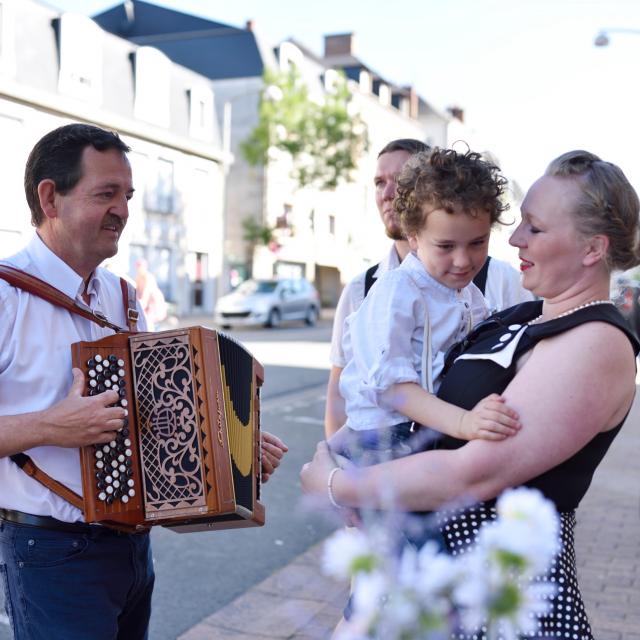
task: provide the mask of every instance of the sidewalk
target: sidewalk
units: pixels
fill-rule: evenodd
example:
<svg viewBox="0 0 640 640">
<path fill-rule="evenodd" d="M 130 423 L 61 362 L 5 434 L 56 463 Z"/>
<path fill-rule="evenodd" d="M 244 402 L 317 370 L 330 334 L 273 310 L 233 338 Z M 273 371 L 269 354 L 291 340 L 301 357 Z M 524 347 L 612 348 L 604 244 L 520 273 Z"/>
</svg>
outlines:
<svg viewBox="0 0 640 640">
<path fill-rule="evenodd" d="M 599 640 L 640 640 L 640 399 L 637 399 L 628 421 L 599 468 L 592 485 L 579 510 L 576 551 L 580 583 L 595 638 Z M 346 585 L 334 582 L 323 575 L 320 569 L 321 545 L 317 545 L 225 607 L 210 616 L 181 636 L 178 640 L 248 640 L 253 638 L 323 640 L 330 637 L 332 629 L 340 617 L 347 595 Z"/>
</svg>

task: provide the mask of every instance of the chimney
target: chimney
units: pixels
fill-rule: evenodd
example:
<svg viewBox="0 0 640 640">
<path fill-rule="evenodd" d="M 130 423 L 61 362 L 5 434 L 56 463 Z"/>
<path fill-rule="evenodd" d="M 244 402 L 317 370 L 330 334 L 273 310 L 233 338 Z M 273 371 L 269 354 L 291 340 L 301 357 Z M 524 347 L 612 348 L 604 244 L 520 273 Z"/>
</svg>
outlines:
<svg viewBox="0 0 640 640">
<path fill-rule="evenodd" d="M 250 32 L 253 32 L 255 28 L 255 21 L 254 19 L 250 19 L 246 21 L 245 25 L 245 29 Z"/>
<path fill-rule="evenodd" d="M 408 116 L 412 118 L 417 119 L 419 114 L 419 98 L 417 93 L 411 85 L 406 87 L 408 93 L 407 97 L 409 104 Z"/>
<path fill-rule="evenodd" d="M 328 57 L 342 55 L 355 55 L 355 33 L 324 35 L 324 57 Z"/>
<path fill-rule="evenodd" d="M 453 118 L 457 119 L 462 123 L 464 123 L 464 110 L 461 108 L 457 106 L 451 106 L 447 108 L 447 110 Z"/>
</svg>

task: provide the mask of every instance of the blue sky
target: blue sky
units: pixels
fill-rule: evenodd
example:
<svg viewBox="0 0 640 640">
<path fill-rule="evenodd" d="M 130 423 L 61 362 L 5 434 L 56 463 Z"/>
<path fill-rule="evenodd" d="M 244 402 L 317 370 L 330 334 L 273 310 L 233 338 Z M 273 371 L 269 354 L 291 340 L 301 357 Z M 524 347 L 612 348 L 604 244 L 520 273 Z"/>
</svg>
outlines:
<svg viewBox="0 0 640 640">
<path fill-rule="evenodd" d="M 355 31 L 358 56 L 390 81 L 414 85 L 425 99 L 441 109 L 454 103 L 464 108 L 468 124 L 482 135 L 507 169 L 526 189 L 554 156 L 573 148 L 586 148 L 619 165 L 640 190 L 640 164 L 635 157 L 640 146 L 640 128 L 637 119 L 640 108 L 640 1 L 631 0 L 396 0 L 392 2 L 327 0 L 321 2 L 238 0 L 231 2 L 212 0 L 154 0 L 159 4 L 238 26 L 253 18 L 264 38 L 273 44 L 291 35 L 318 53 L 322 53 L 323 34 Z M 45 3 L 62 10 L 78 11 L 90 15 L 119 3 L 106 0 L 49 0 Z M 593 39 L 601 28 L 638 28 L 637 36 L 612 33 L 611 44 L 604 48 L 593 47 Z"/>
</svg>

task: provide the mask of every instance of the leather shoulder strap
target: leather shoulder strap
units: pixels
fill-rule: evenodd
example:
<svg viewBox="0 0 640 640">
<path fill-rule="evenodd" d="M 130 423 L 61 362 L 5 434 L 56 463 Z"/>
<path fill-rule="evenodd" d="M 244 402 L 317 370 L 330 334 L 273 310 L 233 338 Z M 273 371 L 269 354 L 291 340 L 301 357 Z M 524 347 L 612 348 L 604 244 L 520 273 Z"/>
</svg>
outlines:
<svg viewBox="0 0 640 640">
<path fill-rule="evenodd" d="M 123 278 L 120 278 L 120 282 L 123 300 L 123 304 L 127 320 L 128 328 L 131 333 L 137 333 L 137 323 L 139 315 L 137 308 L 137 301 L 136 290 L 134 286 Z"/>
<path fill-rule="evenodd" d="M 118 332 L 123 332 L 123 328 L 108 321 L 106 317 L 101 313 L 79 305 L 76 301 L 46 282 L 19 269 L 6 265 L 0 265 L 0 277 L 13 286 L 38 296 L 56 306 L 62 307 L 95 323 L 102 327 L 106 327 Z"/>
<path fill-rule="evenodd" d="M 67 487 L 50 476 L 37 467 L 29 457 L 23 453 L 10 456 L 10 459 L 22 469 L 26 473 L 80 510 L 84 511 L 83 499 L 79 495 L 72 491 Z"/>
</svg>

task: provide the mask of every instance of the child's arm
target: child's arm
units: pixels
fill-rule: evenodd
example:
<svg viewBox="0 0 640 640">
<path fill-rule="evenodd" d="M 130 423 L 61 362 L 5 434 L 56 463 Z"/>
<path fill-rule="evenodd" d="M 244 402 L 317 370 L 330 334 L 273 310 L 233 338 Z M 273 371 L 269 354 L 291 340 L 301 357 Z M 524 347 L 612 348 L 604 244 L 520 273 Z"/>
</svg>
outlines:
<svg viewBox="0 0 640 640">
<path fill-rule="evenodd" d="M 399 383 L 391 386 L 383 395 L 384 402 L 393 409 L 422 425 L 428 426 L 458 439 L 470 440 L 480 438 L 490 440 L 500 440 L 517 433 L 521 426 L 516 412 L 506 406 L 501 396 L 493 394 L 483 399 L 470 412 L 444 401 L 431 394 L 415 383 Z"/>
</svg>

